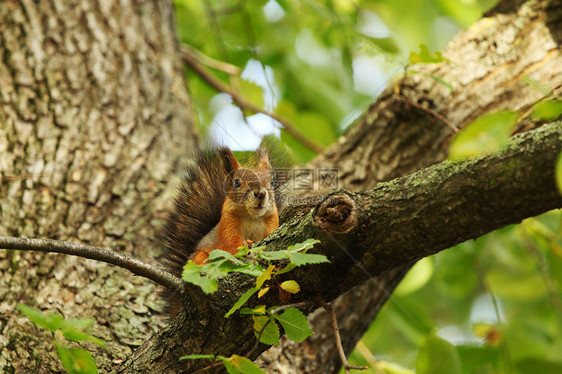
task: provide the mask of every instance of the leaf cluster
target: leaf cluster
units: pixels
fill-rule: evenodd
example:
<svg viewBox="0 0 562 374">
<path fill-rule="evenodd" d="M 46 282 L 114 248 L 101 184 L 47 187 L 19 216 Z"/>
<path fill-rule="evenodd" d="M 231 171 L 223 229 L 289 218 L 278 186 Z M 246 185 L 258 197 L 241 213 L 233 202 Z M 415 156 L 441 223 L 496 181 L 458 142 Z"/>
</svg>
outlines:
<svg viewBox="0 0 562 374">
<path fill-rule="evenodd" d="M 313 239 L 309 239 L 303 242 L 293 245 L 284 250 L 272 251 L 265 251 L 265 246 L 251 248 L 241 247 L 236 255 L 218 249 L 211 252 L 205 264 L 199 266 L 190 260 L 185 266 L 181 277 L 184 281 L 197 285 L 206 293 L 212 293 L 218 290 L 218 279 L 232 272 L 238 272 L 256 277 L 256 284 L 242 295 L 225 315 L 226 319 L 242 307 L 253 295 L 258 294 L 258 298 L 262 297 L 273 288 L 277 288 L 281 295 L 299 293 L 300 287 L 296 280 L 289 280 L 276 284 L 270 283 L 276 276 L 287 273 L 299 266 L 329 262 L 326 256 L 318 254 L 310 254 L 306 252 L 320 241 Z M 241 309 L 239 313 L 252 316 L 255 335 L 259 342 L 270 345 L 278 345 L 281 334 L 280 325 L 289 339 L 299 342 L 303 341 L 313 333 L 303 312 L 291 305 L 266 307 L 266 305 L 260 305 L 255 307 Z M 212 359 L 223 363 L 229 373 L 249 372 L 263 373 L 260 369 L 246 358 L 234 355 L 228 358 L 223 356 L 207 355 L 190 355 L 182 358 L 187 359 Z"/>
<path fill-rule="evenodd" d="M 89 334 L 95 321 L 94 319 L 65 319 L 60 315 L 53 313 L 45 314 L 39 310 L 23 304 L 17 304 L 20 311 L 26 315 L 36 326 L 44 328 L 54 334 L 53 344 L 64 368 L 71 374 L 90 374 L 97 373 L 97 367 L 90 352 L 81 348 L 71 348 L 63 343 L 63 338 L 74 342 L 89 341 L 94 343 L 100 346 L 105 347 L 104 341 Z"/>
</svg>

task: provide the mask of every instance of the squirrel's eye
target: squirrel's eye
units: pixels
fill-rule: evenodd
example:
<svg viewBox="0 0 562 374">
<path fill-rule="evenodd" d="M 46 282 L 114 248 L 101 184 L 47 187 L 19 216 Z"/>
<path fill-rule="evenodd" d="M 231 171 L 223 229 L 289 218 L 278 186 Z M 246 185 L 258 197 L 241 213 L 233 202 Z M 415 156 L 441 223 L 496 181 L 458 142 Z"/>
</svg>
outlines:
<svg viewBox="0 0 562 374">
<path fill-rule="evenodd" d="M 275 181 L 272 177 L 271 182 L 271 186 L 274 187 L 275 185 Z"/>
<path fill-rule="evenodd" d="M 235 188 L 239 188 L 241 185 L 241 183 L 239 179 L 235 179 L 234 182 L 234 186 Z"/>
</svg>

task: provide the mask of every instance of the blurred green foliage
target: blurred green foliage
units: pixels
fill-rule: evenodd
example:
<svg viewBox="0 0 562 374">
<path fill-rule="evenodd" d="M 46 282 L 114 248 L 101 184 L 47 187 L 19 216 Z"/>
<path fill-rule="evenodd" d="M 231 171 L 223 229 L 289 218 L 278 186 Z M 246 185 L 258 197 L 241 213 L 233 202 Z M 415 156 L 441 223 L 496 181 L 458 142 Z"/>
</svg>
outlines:
<svg viewBox="0 0 562 374">
<path fill-rule="evenodd" d="M 207 68 L 212 74 L 251 102 L 262 106 L 287 120 L 305 136 L 324 146 L 329 145 L 376 97 L 394 77 L 403 73 L 405 64 L 441 59 L 439 53 L 459 30 L 469 26 L 494 4 L 497 0 L 402 0 L 340 0 L 324 1 L 256 0 L 175 0 L 176 14 L 181 41 L 197 49 L 211 58 L 237 66 L 244 74 L 231 75 L 214 68 Z M 473 241 L 467 242 L 424 260 L 414 267 L 385 306 L 350 358 L 352 364 L 369 365 L 368 373 L 562 373 L 562 257 L 561 212 L 555 211 L 497 231 Z M 478 118 L 474 127 L 460 134 L 461 158 L 475 153 L 488 152 L 504 141 L 514 120 L 510 111 Z M 211 121 L 224 106 L 215 105 L 218 92 L 191 70 L 186 68 L 188 84 L 199 112 L 202 134 L 208 134 Z M 311 159 L 316 154 L 281 129 L 279 143 L 287 146 L 297 164 Z M 538 103 L 532 112 L 535 118 L 550 120 L 560 117 L 560 101 L 552 100 Z M 257 63 L 267 78 L 260 81 L 247 72 Z M 527 77 L 526 82 L 546 91 L 552 90 Z M 562 155 L 556 175 L 562 187 Z M 229 123 L 221 123 L 230 136 L 236 136 Z"/>
<path fill-rule="evenodd" d="M 271 0 L 175 0 L 177 23 L 181 42 L 193 47 L 209 57 L 238 67 L 242 74 L 232 75 L 213 67 L 207 67 L 212 74 L 253 103 L 262 106 L 287 120 L 305 136 L 326 147 L 372 102 L 393 77 L 403 73 L 411 51 L 422 49 L 416 58 L 421 61 L 443 48 L 459 29 L 469 25 L 481 16 L 483 11 L 491 6 L 496 0 L 459 0 L 455 1 L 435 0 L 372 1 L 352 0 L 309 0 L 305 1 Z M 219 141 L 228 143 L 231 139 L 242 148 L 249 149 L 248 137 L 239 133 L 234 124 L 239 119 L 231 114 L 229 119 L 215 117 L 229 102 L 216 105 L 218 92 L 191 70 L 187 68 L 187 81 L 199 114 L 202 135 L 207 136 L 220 132 Z M 295 161 L 304 162 L 316 155 L 281 129 L 281 140 L 292 150 Z M 250 134 L 272 132 L 263 121 L 254 126 Z M 262 92 L 248 85 L 248 80 L 262 88 Z M 214 117 L 220 124 L 208 130 Z M 257 75 L 267 77 L 260 80 Z M 246 117 L 254 114 L 245 112 Z"/>
</svg>

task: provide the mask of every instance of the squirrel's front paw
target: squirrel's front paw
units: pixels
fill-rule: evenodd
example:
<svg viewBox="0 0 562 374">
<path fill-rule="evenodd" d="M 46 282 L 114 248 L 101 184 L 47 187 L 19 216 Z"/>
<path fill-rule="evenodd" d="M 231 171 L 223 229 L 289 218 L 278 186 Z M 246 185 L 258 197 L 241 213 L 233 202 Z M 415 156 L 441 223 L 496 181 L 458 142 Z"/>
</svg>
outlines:
<svg viewBox="0 0 562 374">
<path fill-rule="evenodd" d="M 243 245 L 249 247 L 254 243 L 252 240 L 248 239 L 244 240 L 243 241 Z"/>
</svg>

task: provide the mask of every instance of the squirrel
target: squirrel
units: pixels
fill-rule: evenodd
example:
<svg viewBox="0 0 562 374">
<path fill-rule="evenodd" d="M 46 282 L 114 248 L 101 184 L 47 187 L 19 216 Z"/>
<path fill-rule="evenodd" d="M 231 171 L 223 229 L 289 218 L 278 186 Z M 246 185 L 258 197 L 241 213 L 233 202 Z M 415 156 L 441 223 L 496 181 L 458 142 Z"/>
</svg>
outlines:
<svg viewBox="0 0 562 374">
<path fill-rule="evenodd" d="M 261 149 L 257 151 L 258 160 L 256 168 L 243 168 L 238 162 L 230 149 L 224 147 L 216 149 L 209 149 L 197 152 L 194 163 L 187 168 L 185 176 L 182 180 L 174 205 L 168 216 L 164 229 L 163 238 L 165 248 L 160 260 L 164 268 L 180 278 L 184 265 L 190 260 L 200 265 L 206 261 L 211 251 L 220 249 L 236 255 L 239 247 L 262 240 L 279 226 L 279 220 L 274 191 L 274 180 L 271 173 L 271 167 L 267 153 Z M 164 299 L 168 301 L 166 311 L 169 316 L 175 316 L 181 308 L 181 303 L 172 291 L 163 291 Z"/>
</svg>

